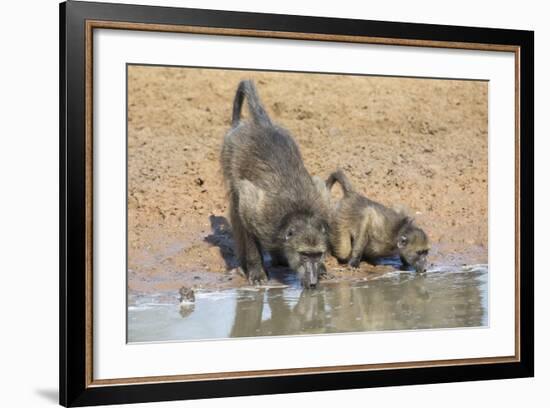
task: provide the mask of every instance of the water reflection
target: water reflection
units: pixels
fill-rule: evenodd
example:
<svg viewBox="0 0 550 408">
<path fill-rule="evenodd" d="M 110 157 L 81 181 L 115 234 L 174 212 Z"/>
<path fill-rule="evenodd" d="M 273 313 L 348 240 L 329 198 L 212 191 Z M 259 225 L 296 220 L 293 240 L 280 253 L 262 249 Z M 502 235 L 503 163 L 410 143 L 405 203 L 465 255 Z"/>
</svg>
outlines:
<svg viewBox="0 0 550 408">
<path fill-rule="evenodd" d="M 281 288 L 241 289 L 212 293 L 198 293 L 194 308 L 180 315 L 174 305 L 154 306 L 154 302 L 143 302 L 129 308 L 128 331 L 128 341 L 154 341 L 263 336 L 393 330 L 487 326 L 487 269 L 484 264 L 459 271 L 437 271 L 423 275 L 404 272 L 395 272 L 371 281 L 354 283 L 344 282 L 335 283 L 327 282 L 316 290 L 303 290 L 295 286 Z"/>
</svg>

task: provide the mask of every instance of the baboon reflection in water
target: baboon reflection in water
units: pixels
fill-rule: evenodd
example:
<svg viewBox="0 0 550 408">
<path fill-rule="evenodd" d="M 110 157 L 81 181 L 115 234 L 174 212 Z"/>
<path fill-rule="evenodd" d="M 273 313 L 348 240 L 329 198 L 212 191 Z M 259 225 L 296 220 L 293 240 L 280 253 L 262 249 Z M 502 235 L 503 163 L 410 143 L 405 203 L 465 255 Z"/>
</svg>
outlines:
<svg viewBox="0 0 550 408">
<path fill-rule="evenodd" d="M 237 300 L 235 317 L 229 337 L 238 337 L 371 331 L 382 330 L 417 329 L 483 325 L 484 313 L 480 307 L 481 299 L 479 288 L 467 286 L 456 289 L 452 297 L 437 289 L 449 283 L 430 282 L 425 276 L 405 274 L 391 280 L 391 285 L 384 279 L 372 281 L 367 284 L 329 283 L 324 284 L 315 291 L 299 291 L 295 289 L 270 289 L 242 292 Z"/>
<path fill-rule="evenodd" d="M 407 272 L 389 274 L 368 281 L 350 282 L 322 282 L 316 290 L 305 290 L 299 287 L 295 274 L 289 272 L 290 285 L 282 287 L 233 289 L 219 292 L 198 291 L 195 302 L 182 302 L 179 310 L 172 304 L 159 303 L 159 299 L 155 297 L 134 298 L 128 311 L 128 318 L 133 324 L 129 326 L 128 337 L 130 342 L 212 339 L 218 338 L 290 335 L 441 328 L 475 327 L 488 326 L 488 274 L 486 265 L 475 265 L 471 267 L 435 272 L 419 275 Z"/>
</svg>

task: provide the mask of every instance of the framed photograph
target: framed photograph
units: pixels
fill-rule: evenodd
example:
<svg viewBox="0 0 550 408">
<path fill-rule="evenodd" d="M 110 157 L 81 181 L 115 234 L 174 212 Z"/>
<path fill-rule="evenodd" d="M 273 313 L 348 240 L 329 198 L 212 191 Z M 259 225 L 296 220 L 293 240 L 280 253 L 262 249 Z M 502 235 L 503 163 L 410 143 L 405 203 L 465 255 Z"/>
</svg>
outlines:
<svg viewBox="0 0 550 408">
<path fill-rule="evenodd" d="M 78 406 L 522 377 L 534 376 L 533 152 L 534 32 L 524 31 L 69 1 L 60 5 L 60 238 L 60 404 Z"/>
</svg>

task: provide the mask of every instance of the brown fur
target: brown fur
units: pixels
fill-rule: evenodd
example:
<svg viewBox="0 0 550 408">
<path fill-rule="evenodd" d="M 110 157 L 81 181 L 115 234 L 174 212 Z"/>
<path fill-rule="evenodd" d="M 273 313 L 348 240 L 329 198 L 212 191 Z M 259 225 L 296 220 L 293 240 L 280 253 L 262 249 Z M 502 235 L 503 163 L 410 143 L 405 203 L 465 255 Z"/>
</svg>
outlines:
<svg viewBox="0 0 550 408">
<path fill-rule="evenodd" d="M 232 127 L 225 136 L 221 156 L 223 174 L 229 191 L 230 207 L 230 216 L 237 253 L 242 268 L 252 283 L 261 282 L 268 278 L 263 262 L 263 252 L 270 252 L 276 262 L 286 263 L 298 273 L 306 287 L 315 286 L 319 275 L 325 272 L 324 258 L 328 248 L 328 212 L 323 195 L 324 185 L 313 179 L 304 166 L 299 149 L 292 137 L 286 130 L 272 123 L 262 105 L 252 81 L 242 81 L 238 87 L 234 102 Z M 251 121 L 241 121 L 241 106 L 246 97 L 251 115 Z"/>
<path fill-rule="evenodd" d="M 350 182 L 342 171 L 338 170 L 330 175 L 326 183 L 329 192 L 335 182 L 340 183 L 345 194 L 334 208 L 331 216 L 330 241 L 333 254 L 342 262 L 347 262 L 352 266 L 357 267 L 363 258 L 372 259 L 398 254 L 405 265 L 410 265 L 416 270 L 422 272 L 426 269 L 426 257 L 429 250 L 429 243 L 428 238 L 424 231 L 415 225 L 412 219 L 405 214 L 384 206 L 357 193 Z"/>
</svg>

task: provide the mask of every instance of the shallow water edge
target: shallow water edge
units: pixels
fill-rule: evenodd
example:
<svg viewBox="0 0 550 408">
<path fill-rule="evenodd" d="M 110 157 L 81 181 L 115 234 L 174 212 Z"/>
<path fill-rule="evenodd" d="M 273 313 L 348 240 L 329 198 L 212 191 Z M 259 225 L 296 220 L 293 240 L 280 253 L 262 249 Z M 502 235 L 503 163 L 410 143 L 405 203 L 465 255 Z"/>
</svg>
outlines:
<svg viewBox="0 0 550 408">
<path fill-rule="evenodd" d="M 179 302 L 179 296 L 175 291 L 155 294 L 130 294 L 128 300 L 127 339 L 129 343 L 140 342 L 184 341 L 244 337 L 341 333 L 394 330 L 409 330 L 468 327 L 482 327 L 488 325 L 488 265 L 481 264 L 458 267 L 439 267 L 420 275 L 406 271 L 393 271 L 368 280 L 348 281 L 324 281 L 314 290 L 303 290 L 298 283 L 293 281 L 260 287 L 246 287 L 217 291 L 196 291 L 194 302 Z"/>
</svg>

